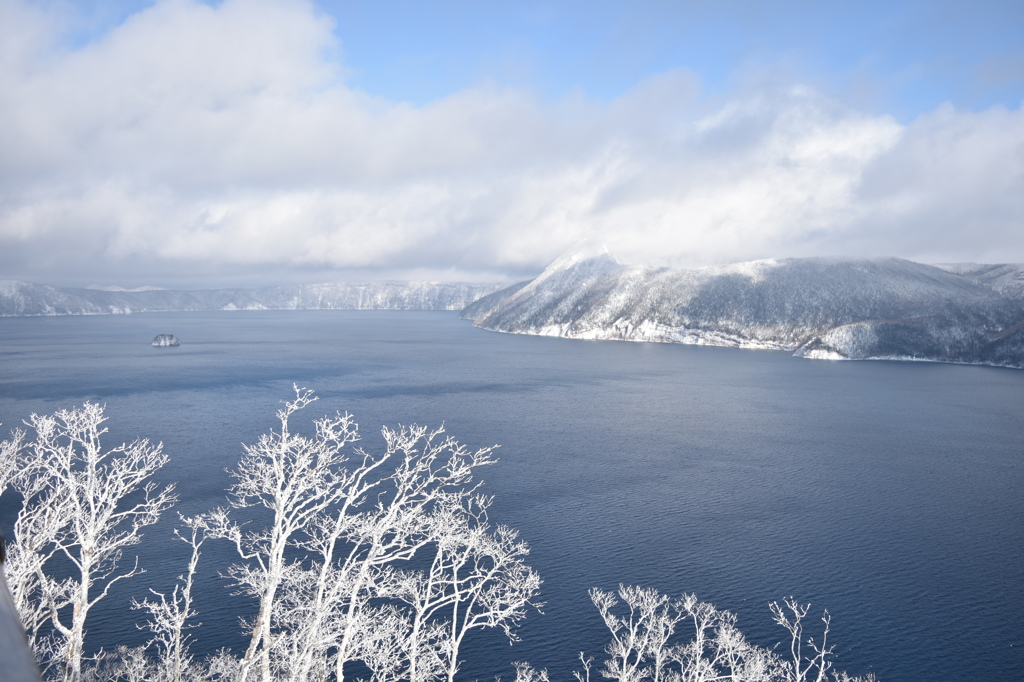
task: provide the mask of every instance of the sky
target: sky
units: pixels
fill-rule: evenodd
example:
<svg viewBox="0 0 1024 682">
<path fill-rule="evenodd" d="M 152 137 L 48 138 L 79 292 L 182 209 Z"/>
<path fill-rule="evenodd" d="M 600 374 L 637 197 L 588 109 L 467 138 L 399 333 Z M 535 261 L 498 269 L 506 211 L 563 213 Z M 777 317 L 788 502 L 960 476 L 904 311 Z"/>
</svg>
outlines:
<svg viewBox="0 0 1024 682">
<path fill-rule="evenodd" d="M 1018 0 L 840 2 L 731 0 L 506 2 L 348 2 L 340 0 L 0 0 L 0 277 L 66 286 L 199 288 L 386 279 L 509 281 L 531 277 L 565 252 L 602 243 L 621 262 L 686 267 L 768 258 L 817 256 L 898 257 L 924 262 L 1024 262 L 1024 4 Z"/>
</svg>

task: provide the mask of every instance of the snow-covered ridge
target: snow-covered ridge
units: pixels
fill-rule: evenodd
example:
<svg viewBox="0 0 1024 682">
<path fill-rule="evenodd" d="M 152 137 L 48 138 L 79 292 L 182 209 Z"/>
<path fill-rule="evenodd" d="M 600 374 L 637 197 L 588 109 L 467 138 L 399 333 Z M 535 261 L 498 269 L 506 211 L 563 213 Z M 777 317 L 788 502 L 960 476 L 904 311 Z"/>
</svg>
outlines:
<svg viewBox="0 0 1024 682">
<path fill-rule="evenodd" d="M 477 299 L 501 289 L 504 284 L 400 281 L 360 283 L 333 283 L 271 287 L 260 289 L 230 289 L 185 291 L 158 289 L 139 291 L 116 291 L 61 288 L 11 280 L 0 280 L 0 316 L 125 314 L 147 312 L 219 310 L 295 310 L 324 309 L 375 310 L 461 310 Z"/>
<path fill-rule="evenodd" d="M 1005 294 L 1024 298 L 1024 264 L 999 264 L 995 265 L 970 263 L 957 263 L 955 264 L 938 264 L 937 267 L 950 272 L 955 273 Z"/>
<path fill-rule="evenodd" d="M 901 358 L 1024 367 L 1024 288 L 1014 288 L 1017 276 L 1024 283 L 1024 265 L 934 267 L 899 259 L 802 258 L 778 259 L 690 269 L 673 269 L 621 264 L 605 252 L 560 258 L 535 279 L 482 298 L 461 313 L 477 326 L 496 331 L 587 339 L 648 341 L 785 350 L 810 359 L 838 359 Z"/>
</svg>

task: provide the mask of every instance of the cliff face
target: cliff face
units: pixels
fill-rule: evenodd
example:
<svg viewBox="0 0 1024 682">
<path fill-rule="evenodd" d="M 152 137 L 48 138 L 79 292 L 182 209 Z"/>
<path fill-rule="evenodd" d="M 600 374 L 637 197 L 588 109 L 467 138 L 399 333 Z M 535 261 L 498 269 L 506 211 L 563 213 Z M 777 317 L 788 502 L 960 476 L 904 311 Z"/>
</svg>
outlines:
<svg viewBox="0 0 1024 682">
<path fill-rule="evenodd" d="M 534 281 L 495 293 L 462 312 L 478 326 L 495 331 L 580 338 L 671 342 L 789 350 L 808 358 L 895 358 L 977 363 L 1024 367 L 1024 298 L 1005 282 L 1024 270 L 1021 266 L 976 266 L 967 273 L 896 259 L 857 259 L 825 258 L 769 260 L 685 270 L 621 265 L 605 252 L 560 258 Z"/>
<path fill-rule="evenodd" d="M 119 314 L 143 312 L 217 310 L 306 309 L 447 310 L 461 310 L 475 300 L 502 288 L 499 284 L 415 282 L 336 283 L 272 287 L 261 289 L 231 289 L 188 291 L 160 290 L 129 292 L 117 292 L 83 289 L 63 289 L 50 286 L 8 280 L 0 282 L 0 316 Z"/>
</svg>

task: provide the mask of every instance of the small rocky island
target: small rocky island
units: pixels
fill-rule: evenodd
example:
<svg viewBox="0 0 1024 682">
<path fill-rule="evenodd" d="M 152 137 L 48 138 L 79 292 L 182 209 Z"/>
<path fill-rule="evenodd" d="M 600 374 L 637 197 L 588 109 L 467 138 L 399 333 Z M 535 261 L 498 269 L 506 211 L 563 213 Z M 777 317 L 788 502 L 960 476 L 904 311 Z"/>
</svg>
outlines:
<svg viewBox="0 0 1024 682">
<path fill-rule="evenodd" d="M 153 346 L 162 347 L 179 346 L 180 344 L 179 339 L 172 334 L 159 334 L 153 339 L 152 344 Z"/>
</svg>

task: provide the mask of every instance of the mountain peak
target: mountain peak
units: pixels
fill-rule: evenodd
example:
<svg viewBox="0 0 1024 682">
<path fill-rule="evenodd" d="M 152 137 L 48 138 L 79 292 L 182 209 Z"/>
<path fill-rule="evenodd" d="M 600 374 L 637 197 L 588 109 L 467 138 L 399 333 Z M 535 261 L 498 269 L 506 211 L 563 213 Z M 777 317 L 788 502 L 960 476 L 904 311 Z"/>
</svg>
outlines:
<svg viewBox="0 0 1024 682">
<path fill-rule="evenodd" d="M 564 252 L 545 269 L 545 273 L 550 272 L 566 270 L 584 262 L 594 260 L 616 265 L 620 264 L 611 254 L 606 245 L 593 243 L 585 243 L 576 246 Z"/>
</svg>

